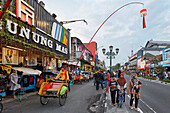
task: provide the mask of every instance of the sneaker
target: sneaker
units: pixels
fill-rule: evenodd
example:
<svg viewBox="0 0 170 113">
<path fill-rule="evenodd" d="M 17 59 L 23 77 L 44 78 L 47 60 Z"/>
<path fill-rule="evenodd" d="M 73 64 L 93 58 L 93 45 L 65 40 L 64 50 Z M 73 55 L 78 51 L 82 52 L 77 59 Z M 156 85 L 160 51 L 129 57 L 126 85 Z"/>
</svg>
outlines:
<svg viewBox="0 0 170 113">
<path fill-rule="evenodd" d="M 133 110 L 133 107 L 131 105 L 130 109 Z"/>
<path fill-rule="evenodd" d="M 139 109 L 137 108 L 134 109 L 139 112 Z"/>
</svg>

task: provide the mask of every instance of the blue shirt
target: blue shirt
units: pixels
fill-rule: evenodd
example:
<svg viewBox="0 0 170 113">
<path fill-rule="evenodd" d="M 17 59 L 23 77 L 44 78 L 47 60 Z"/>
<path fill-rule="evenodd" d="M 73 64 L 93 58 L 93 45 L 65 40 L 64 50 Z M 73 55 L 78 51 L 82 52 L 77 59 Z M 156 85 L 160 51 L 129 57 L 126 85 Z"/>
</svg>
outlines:
<svg viewBox="0 0 170 113">
<path fill-rule="evenodd" d="M 119 95 L 119 101 L 124 101 L 124 97 L 125 91 L 123 89 L 123 94 L 121 95 Z M 119 89 L 119 94 L 122 93 L 121 89 L 120 91 Z"/>
<path fill-rule="evenodd" d="M 118 79 L 118 73 L 115 73 L 116 79 Z"/>
</svg>

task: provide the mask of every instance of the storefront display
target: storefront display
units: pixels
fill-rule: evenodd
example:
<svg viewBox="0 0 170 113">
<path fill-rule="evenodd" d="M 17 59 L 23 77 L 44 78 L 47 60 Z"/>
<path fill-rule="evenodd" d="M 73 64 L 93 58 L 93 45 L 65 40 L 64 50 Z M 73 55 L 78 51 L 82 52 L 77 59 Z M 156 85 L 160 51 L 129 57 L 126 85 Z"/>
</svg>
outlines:
<svg viewBox="0 0 170 113">
<path fill-rule="evenodd" d="M 2 63 L 5 64 L 14 64 L 18 65 L 18 51 L 16 50 L 11 49 L 7 48 L 3 48 L 2 53 L 3 57 L 2 58 Z"/>
</svg>

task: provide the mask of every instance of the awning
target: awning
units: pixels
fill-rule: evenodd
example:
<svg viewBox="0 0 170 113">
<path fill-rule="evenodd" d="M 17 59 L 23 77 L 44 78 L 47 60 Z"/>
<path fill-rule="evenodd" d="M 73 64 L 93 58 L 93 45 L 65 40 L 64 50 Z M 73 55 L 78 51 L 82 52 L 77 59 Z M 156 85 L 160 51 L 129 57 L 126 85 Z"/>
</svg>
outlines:
<svg viewBox="0 0 170 113">
<path fill-rule="evenodd" d="M 147 68 L 151 67 L 150 66 L 150 64 L 148 64 L 144 67 Z"/>
<path fill-rule="evenodd" d="M 42 72 L 38 70 L 35 70 L 30 68 L 18 67 L 12 67 L 12 69 L 16 69 L 15 70 L 23 72 L 22 76 L 23 75 L 40 75 Z"/>
<path fill-rule="evenodd" d="M 143 68 L 139 68 L 136 70 L 146 70 Z"/>
</svg>

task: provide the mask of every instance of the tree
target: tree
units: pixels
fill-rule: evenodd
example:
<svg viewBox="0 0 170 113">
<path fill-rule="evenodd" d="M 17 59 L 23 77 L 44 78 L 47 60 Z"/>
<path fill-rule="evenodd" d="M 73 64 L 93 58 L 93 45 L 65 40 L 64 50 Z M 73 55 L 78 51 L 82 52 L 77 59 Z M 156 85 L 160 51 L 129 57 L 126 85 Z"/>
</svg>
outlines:
<svg viewBox="0 0 170 113">
<path fill-rule="evenodd" d="M 161 65 L 157 66 L 155 69 L 159 74 L 159 79 L 162 80 L 163 80 L 163 73 L 165 72 L 165 68 Z"/>
</svg>

